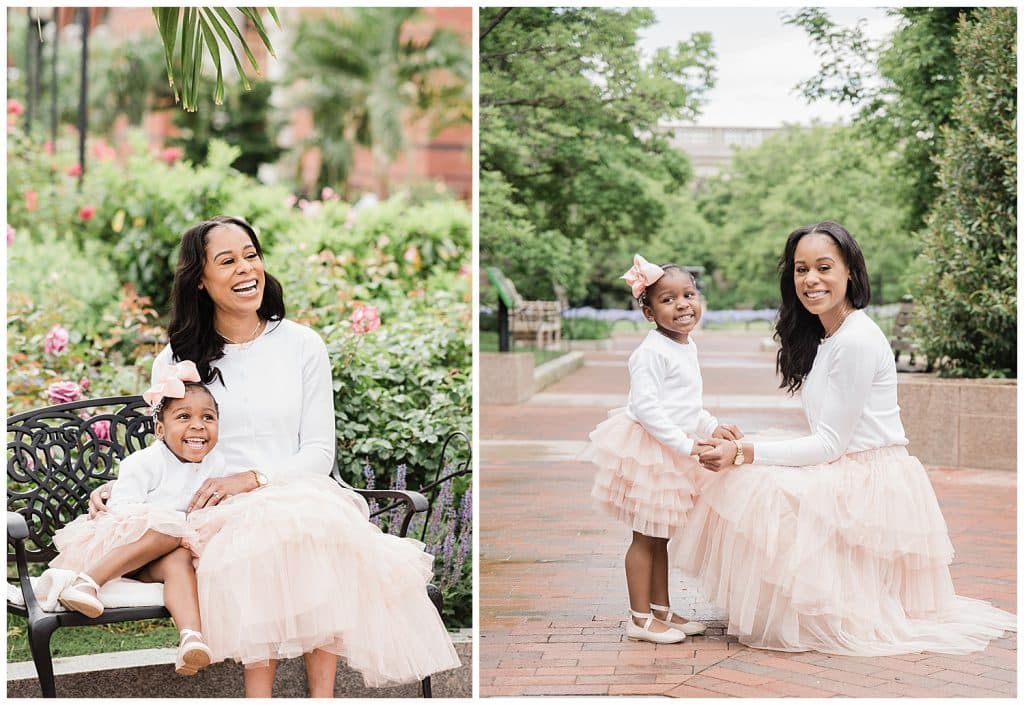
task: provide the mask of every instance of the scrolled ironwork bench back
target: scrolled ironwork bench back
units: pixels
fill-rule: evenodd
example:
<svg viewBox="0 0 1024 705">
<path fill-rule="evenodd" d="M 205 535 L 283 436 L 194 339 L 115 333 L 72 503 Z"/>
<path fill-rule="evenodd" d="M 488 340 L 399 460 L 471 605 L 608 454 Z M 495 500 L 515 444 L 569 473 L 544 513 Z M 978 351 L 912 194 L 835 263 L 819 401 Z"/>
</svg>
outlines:
<svg viewBox="0 0 1024 705">
<path fill-rule="evenodd" d="M 128 455 L 149 445 L 153 438 L 153 420 L 147 413 L 149 405 L 137 395 L 70 402 L 18 414 L 7 419 L 7 510 L 22 515 L 30 532 L 25 542 L 26 560 L 32 563 L 46 563 L 57 555 L 52 542 L 54 533 L 78 516 L 88 512 L 88 494 L 102 483 L 115 478 L 119 461 Z M 9 543 L 8 562 L 12 562 L 14 557 Z"/>
</svg>

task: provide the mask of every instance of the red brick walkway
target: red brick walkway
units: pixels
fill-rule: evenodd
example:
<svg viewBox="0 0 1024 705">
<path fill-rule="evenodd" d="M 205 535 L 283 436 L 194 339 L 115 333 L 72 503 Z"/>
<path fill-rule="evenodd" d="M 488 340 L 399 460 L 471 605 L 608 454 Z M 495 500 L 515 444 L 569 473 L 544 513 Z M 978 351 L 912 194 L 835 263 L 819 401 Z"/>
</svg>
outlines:
<svg viewBox="0 0 1024 705">
<path fill-rule="evenodd" d="M 671 578 L 673 605 L 713 624 L 706 637 L 692 637 L 675 646 L 625 641 L 622 631 L 627 605 L 622 560 L 628 541 L 628 530 L 598 513 L 588 501 L 593 466 L 574 460 L 589 431 L 612 406 L 624 404 L 628 380 L 624 361 L 637 339 L 618 340 L 616 351 L 586 354 L 587 366 L 518 407 L 481 407 L 480 695 L 484 696 L 625 694 L 691 697 L 857 696 L 1010 697 L 1016 694 L 1016 634 L 994 641 L 986 651 L 966 656 L 948 656 L 930 653 L 866 658 L 750 650 L 724 634 L 723 617 L 675 572 Z M 929 472 L 943 508 L 957 555 L 951 571 L 959 594 L 988 600 L 1016 612 L 1016 488 L 1015 473 L 932 467 Z M 759 335 L 702 332 L 700 341 L 707 405 L 722 421 L 734 421 L 749 431 L 798 433 L 807 430 L 801 410 L 772 406 L 787 399 L 775 387 L 772 354 L 758 351 Z"/>
</svg>

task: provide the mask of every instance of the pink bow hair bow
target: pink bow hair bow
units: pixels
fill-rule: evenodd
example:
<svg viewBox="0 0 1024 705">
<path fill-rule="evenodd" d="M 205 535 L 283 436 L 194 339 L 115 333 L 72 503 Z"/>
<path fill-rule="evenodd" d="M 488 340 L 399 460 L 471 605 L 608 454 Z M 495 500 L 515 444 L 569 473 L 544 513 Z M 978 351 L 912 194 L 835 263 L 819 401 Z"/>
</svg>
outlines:
<svg viewBox="0 0 1024 705">
<path fill-rule="evenodd" d="M 155 381 L 151 387 L 143 393 L 143 399 L 153 407 L 157 406 L 164 397 L 181 398 L 185 396 L 185 382 L 200 382 L 201 380 L 195 363 L 189 360 L 185 360 L 177 364 L 171 365 L 161 365 L 156 372 Z"/>
<path fill-rule="evenodd" d="M 649 262 L 639 254 L 635 254 L 633 266 L 623 275 L 620 278 L 625 280 L 630 285 L 633 297 L 638 298 L 642 295 L 646 288 L 654 283 L 664 275 L 664 270 L 659 266 Z"/>
</svg>

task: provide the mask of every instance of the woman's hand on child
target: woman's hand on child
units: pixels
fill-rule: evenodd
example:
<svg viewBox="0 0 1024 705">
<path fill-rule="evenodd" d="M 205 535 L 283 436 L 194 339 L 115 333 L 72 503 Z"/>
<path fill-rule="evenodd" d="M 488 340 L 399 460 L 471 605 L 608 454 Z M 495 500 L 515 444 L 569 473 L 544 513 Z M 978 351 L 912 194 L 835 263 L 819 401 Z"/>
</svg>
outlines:
<svg viewBox="0 0 1024 705">
<path fill-rule="evenodd" d="M 704 468 L 716 472 L 732 466 L 736 457 L 737 451 L 736 441 L 717 438 L 712 438 L 698 441 L 702 445 L 711 447 L 699 455 L 699 462 Z"/>
<path fill-rule="evenodd" d="M 744 435 L 737 425 L 730 424 L 721 424 L 712 432 L 712 438 L 728 440 L 737 440 L 744 437 Z"/>
<path fill-rule="evenodd" d="M 208 479 L 203 483 L 193 496 L 186 511 L 191 512 L 195 510 L 214 506 L 235 495 L 244 493 L 254 489 L 255 480 L 251 471 L 246 471 L 228 477 Z"/>
<path fill-rule="evenodd" d="M 106 501 L 109 499 L 113 484 L 112 480 L 102 485 L 91 492 L 89 496 L 89 517 L 94 518 L 101 512 L 107 511 Z"/>
</svg>

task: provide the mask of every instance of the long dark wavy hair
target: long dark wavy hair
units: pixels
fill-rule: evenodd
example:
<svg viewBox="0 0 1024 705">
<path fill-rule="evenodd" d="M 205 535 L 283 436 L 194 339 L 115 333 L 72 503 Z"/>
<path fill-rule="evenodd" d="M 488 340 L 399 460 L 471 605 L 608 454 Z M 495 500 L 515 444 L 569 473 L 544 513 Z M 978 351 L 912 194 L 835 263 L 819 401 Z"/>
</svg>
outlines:
<svg viewBox="0 0 1024 705">
<path fill-rule="evenodd" d="M 235 225 L 247 233 L 261 260 L 263 260 L 263 252 L 254 229 L 244 219 L 228 216 L 216 216 L 192 227 L 183 234 L 171 294 L 171 314 L 168 332 L 173 357 L 176 361 L 193 360 L 204 384 L 211 384 L 216 378 L 225 383 L 220 371 L 212 365 L 223 356 L 225 340 L 214 328 L 214 304 L 207 291 L 199 287 L 206 261 L 206 247 L 209 232 L 220 225 Z M 282 285 L 265 271 L 265 286 L 258 314 L 262 320 L 277 321 L 285 317 L 285 309 Z"/>
<path fill-rule="evenodd" d="M 806 235 L 817 233 L 828 235 L 836 244 L 849 271 L 846 299 L 855 309 L 864 309 L 870 300 L 870 286 L 864 258 L 858 243 L 842 225 L 832 221 L 823 222 L 799 228 L 790 233 L 778 264 L 782 302 L 779 309 L 774 337 L 780 344 L 775 368 L 782 378 L 780 386 L 792 394 L 799 390 L 815 359 L 820 342 L 826 331 L 817 316 L 809 312 L 800 301 L 795 289 L 794 278 L 794 257 L 798 242 Z"/>
</svg>

